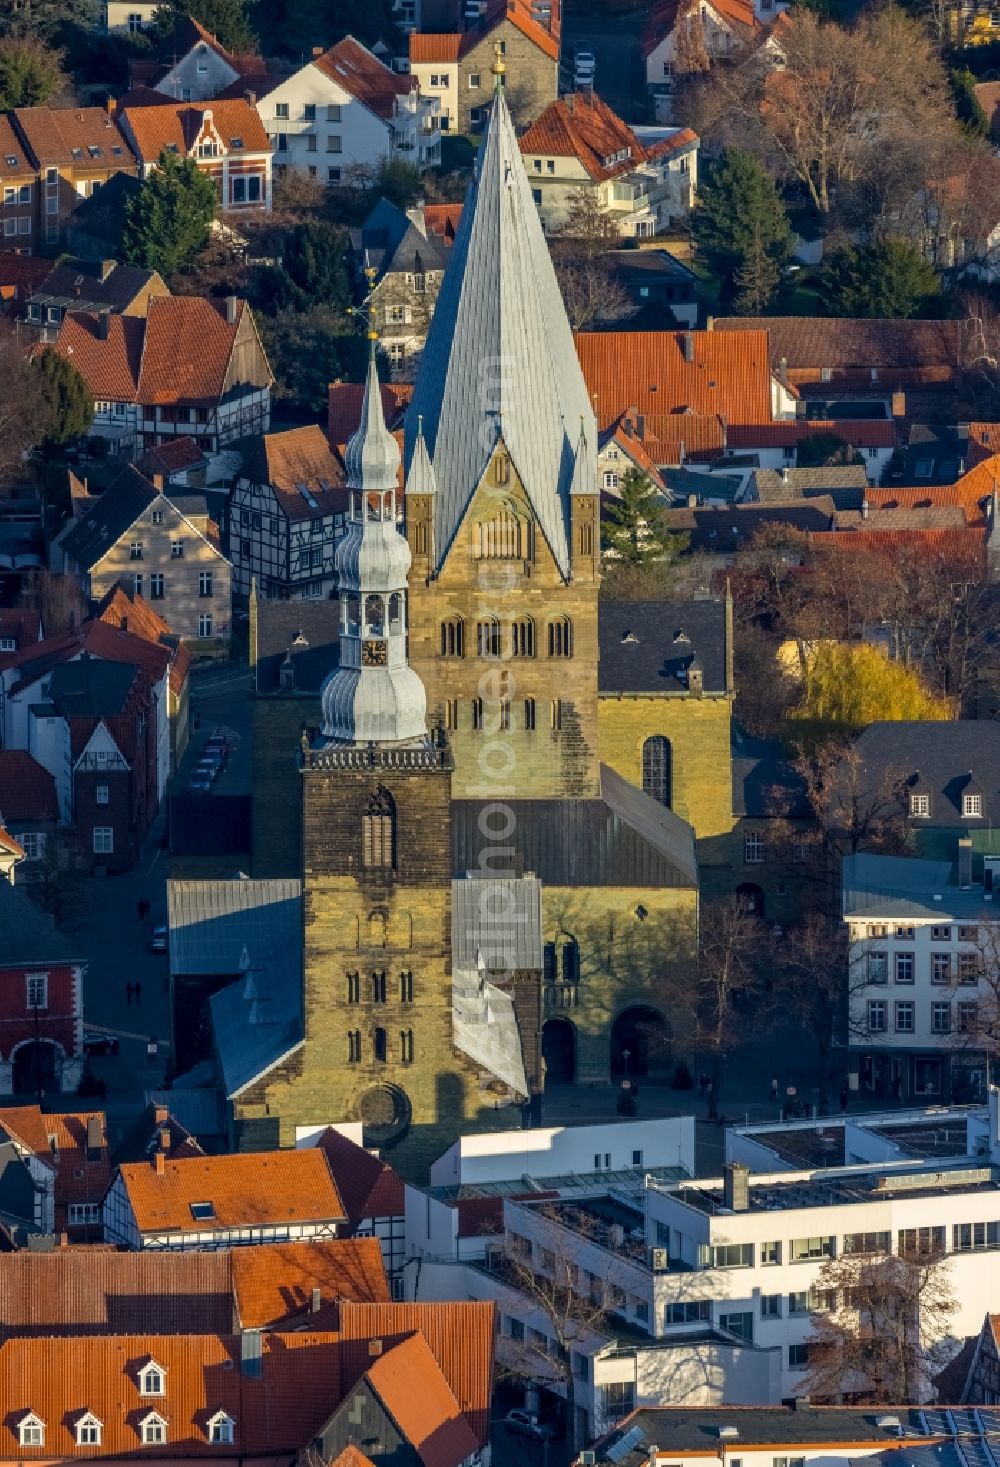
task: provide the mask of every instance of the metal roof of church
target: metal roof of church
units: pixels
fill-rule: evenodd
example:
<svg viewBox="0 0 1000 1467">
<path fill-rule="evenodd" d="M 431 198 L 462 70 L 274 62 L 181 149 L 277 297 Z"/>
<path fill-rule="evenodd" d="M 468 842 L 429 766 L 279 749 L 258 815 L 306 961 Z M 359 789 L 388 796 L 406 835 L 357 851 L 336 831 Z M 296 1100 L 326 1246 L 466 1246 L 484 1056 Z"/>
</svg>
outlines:
<svg viewBox="0 0 1000 1467">
<path fill-rule="evenodd" d="M 435 540 L 438 565 L 442 563 L 500 436 L 504 441 L 562 575 L 570 574 L 569 499 L 582 427 L 584 460 L 576 480 L 596 492 L 596 423 L 503 90 L 493 105 L 430 328 L 406 424 L 407 466 L 411 462 L 420 417 L 436 479 Z"/>
</svg>

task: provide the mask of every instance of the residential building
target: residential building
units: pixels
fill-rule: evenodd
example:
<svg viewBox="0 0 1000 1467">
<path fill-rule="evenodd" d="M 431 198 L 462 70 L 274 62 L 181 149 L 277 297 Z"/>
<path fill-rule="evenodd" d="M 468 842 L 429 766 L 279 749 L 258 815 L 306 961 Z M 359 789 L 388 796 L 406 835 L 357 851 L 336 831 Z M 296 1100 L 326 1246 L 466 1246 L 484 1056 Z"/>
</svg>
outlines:
<svg viewBox="0 0 1000 1467">
<path fill-rule="evenodd" d="M 57 930 L 54 920 L 18 887 L 0 880 L 0 1006 L 3 1015 L 0 1036 L 0 1094 L 40 1096 L 54 1092 L 75 1091 L 82 1074 L 83 975 L 87 963 L 74 942 Z"/>
<path fill-rule="evenodd" d="M 133 1249 L 210 1250 L 250 1245 L 336 1237 L 346 1215 L 325 1156 L 317 1149 L 258 1152 L 250 1156 L 229 1155 L 168 1159 L 158 1150 L 149 1160 L 120 1166 L 103 1202 L 104 1240 Z"/>
<path fill-rule="evenodd" d="M 0 825 L 0 879 L 9 881 L 11 885 L 15 884 L 15 870 L 18 864 L 24 861 L 25 857 L 24 849 L 16 839 Z"/>
<path fill-rule="evenodd" d="M 37 611 L 25 608 L 0 608 L 0 654 L 19 651 L 41 641 L 43 633 L 40 615 Z"/>
<path fill-rule="evenodd" d="M 263 58 L 257 55 L 233 54 L 223 47 L 214 35 L 192 17 L 181 14 L 172 33 L 157 48 L 157 54 L 151 57 L 132 56 L 129 67 L 131 88 L 150 88 L 177 102 L 199 102 L 214 99 L 224 92 L 231 96 L 237 96 L 237 88 L 260 88 L 267 84 L 267 68 Z"/>
<path fill-rule="evenodd" d="M 635 1409 L 595 1445 L 595 1461 L 631 1467 L 659 1467 L 669 1461 L 692 1463 L 699 1458 L 712 1464 L 725 1461 L 734 1452 L 751 1467 L 771 1467 L 783 1457 L 807 1467 L 847 1467 L 851 1461 L 869 1460 L 880 1467 L 903 1467 L 916 1456 L 957 1465 L 976 1453 L 992 1454 L 1000 1444 L 995 1415 L 945 1407 L 900 1407 L 885 1411 L 866 1406 L 817 1406 L 802 1400 L 790 1400 L 766 1409 L 742 1409 L 734 1404 L 710 1410 L 667 1405 Z"/>
<path fill-rule="evenodd" d="M 100 1209 L 111 1176 L 106 1120 L 104 1112 L 46 1113 L 38 1103 L 0 1111 L 0 1134 L 6 1134 L 26 1157 L 30 1154 L 46 1194 L 44 1206 L 48 1229 L 73 1242 L 97 1241 L 100 1236 Z"/>
<path fill-rule="evenodd" d="M 994 881 L 1000 878 L 1000 858 L 985 857 L 984 882 L 973 883 L 971 841 L 963 835 L 957 841 L 958 870 L 949 862 L 861 854 L 844 858 L 842 912 L 850 938 L 848 982 L 849 1011 L 847 1043 L 852 1085 L 897 1097 L 983 1099 L 990 1077 L 979 1030 L 980 1014 L 996 1003 L 995 955 L 998 945 L 992 894 Z M 988 792 L 971 772 L 955 782 L 966 826 L 982 823 Z M 931 807 L 931 788 L 918 778 L 909 786 L 910 810 Z"/>
<path fill-rule="evenodd" d="M 137 165 L 127 139 L 115 118 L 103 107 L 72 108 L 25 107 L 10 113 L 15 131 L 33 165 L 34 233 L 25 237 L 25 245 L 35 252 L 55 253 L 62 243 L 68 218 L 81 199 L 90 197 L 119 173 L 136 176 Z"/>
<path fill-rule="evenodd" d="M 599 438 L 598 467 L 602 492 L 602 503 L 608 497 L 620 496 L 621 482 L 628 470 L 633 468 L 644 474 L 661 493 L 667 494 L 665 483 L 655 462 L 649 456 L 643 442 L 635 432 L 629 431 L 629 424 L 623 419 L 616 425 L 604 431 Z"/>
<path fill-rule="evenodd" d="M 192 437 L 183 437 L 167 441 L 146 451 L 135 465 L 146 477 L 154 481 L 157 475 L 162 477 L 167 485 L 181 493 L 187 489 L 196 490 L 205 488 L 210 461 L 205 451 L 199 448 Z"/>
<path fill-rule="evenodd" d="M 586 198 L 614 222 L 624 238 L 643 239 L 662 232 L 686 218 L 693 204 L 697 182 L 698 136 L 690 129 L 669 128 L 645 129 L 643 140 L 593 91 L 571 93 L 550 103 L 520 138 L 520 148 L 544 229 L 547 233 L 565 226 L 578 199 Z"/>
<path fill-rule="evenodd" d="M 67 566 L 79 576 L 88 596 L 101 599 L 121 580 L 137 595 L 146 597 L 176 635 L 197 655 L 211 655 L 227 648 L 231 629 L 231 567 L 221 550 L 203 498 L 166 493 L 130 467 L 124 470 L 84 518 L 71 524 L 58 541 Z"/>
<path fill-rule="evenodd" d="M 25 749 L 0 748 L 0 823 L 24 850 L 24 860 L 17 865 L 16 879 L 18 884 L 46 881 L 56 868 L 60 858 L 64 834 L 60 829 L 59 801 L 54 776 Z"/>
<path fill-rule="evenodd" d="M 748 463 L 753 468 L 779 470 L 796 465 L 800 444 L 819 435 L 832 434 L 861 457 L 870 485 L 880 484 L 898 443 L 897 424 L 890 416 L 882 418 L 850 419 L 799 418 L 758 424 L 736 424 L 726 427 L 723 437 L 722 450 L 725 457 L 717 466 L 725 473 L 727 459 L 735 458 Z"/>
<path fill-rule="evenodd" d="M 412 32 L 409 37 L 410 73 L 417 77 L 422 92 L 438 96 L 441 102 L 440 128 L 467 134 L 482 130 L 492 101 L 493 71 L 499 45 L 509 79 L 508 102 L 517 126 L 522 129 L 534 122 L 558 95 L 559 49 L 559 4 L 546 8 L 529 5 L 526 0 L 490 0 L 478 18 L 463 33 L 429 34 Z"/>
<path fill-rule="evenodd" d="M 148 177 L 166 151 L 191 158 L 215 185 L 223 213 L 266 212 L 271 210 L 272 148 L 256 110 L 244 97 L 227 99 L 217 98 L 209 104 L 167 103 L 151 106 L 125 104 L 118 114 L 121 128 L 138 160 L 140 177 Z"/>
<path fill-rule="evenodd" d="M 170 294 L 157 272 L 119 264 L 112 259 L 95 262 L 69 258 L 57 265 L 44 280 L 30 291 L 19 314 L 19 325 L 28 338 L 47 343 L 55 342 L 65 316 L 70 312 L 85 312 L 97 316 L 106 313 L 145 317 L 150 297 Z"/>
<path fill-rule="evenodd" d="M 198 449 L 214 455 L 240 438 L 268 430 L 270 415 L 270 390 L 273 378 L 248 306 L 234 297 L 217 300 L 195 297 L 151 297 L 145 317 L 67 313 L 54 347 L 73 362 L 93 393 L 95 408 L 92 436 L 106 438 L 113 451 L 130 455 L 193 434 Z"/>
<path fill-rule="evenodd" d="M 129 634 L 129 656 L 142 656 L 131 642 L 131 637 L 139 638 L 157 649 L 166 649 L 168 656 L 168 670 L 165 688 L 157 692 L 157 717 L 162 719 L 162 706 L 165 702 L 169 728 L 169 762 L 165 758 L 163 747 L 158 747 L 158 766 L 170 773 L 176 770 L 187 746 L 189 734 L 189 694 L 191 653 L 162 617 L 136 592 L 127 577 L 125 582 L 116 582 L 102 599 L 95 612 L 95 620 L 118 629 L 120 634 Z M 106 640 L 97 641 L 98 634 L 91 632 L 90 648 L 102 648 L 100 655 L 109 655 L 110 645 Z M 152 659 L 147 656 L 145 665 L 150 675 L 154 676 Z M 159 790 L 162 799 L 165 787 L 160 779 Z M 125 636 L 119 636 L 118 645 L 124 644 Z"/>
<path fill-rule="evenodd" d="M 656 0 L 649 10 L 641 43 L 646 80 L 657 122 L 669 122 L 672 118 L 673 93 L 676 74 L 682 74 L 693 53 L 703 65 L 726 60 L 748 46 L 762 30 L 754 0 L 703 0 L 697 5 L 688 0 Z M 772 19 L 784 6 L 779 0 L 757 0 L 762 14 Z"/>
<path fill-rule="evenodd" d="M 313 425 L 255 438 L 244 455 L 242 469 L 228 496 L 223 529 L 226 547 L 232 566 L 234 593 L 247 598 L 255 581 L 258 595 L 268 598 L 330 597 L 336 591 L 335 550 L 344 533 L 347 519 L 348 499 L 342 463 L 332 452 L 321 427 Z"/>
<path fill-rule="evenodd" d="M 418 204 L 404 212 L 389 200 L 382 197 L 362 226 L 356 256 L 360 270 L 375 273 L 368 276 L 371 318 L 380 332 L 380 345 L 391 361 L 394 380 L 412 380 L 417 369 L 443 276 L 449 247 L 440 236 L 431 231 L 424 217 L 425 205 Z"/>
<path fill-rule="evenodd" d="M 125 221 L 125 203 L 139 192 L 141 185 L 138 177 L 123 172 L 114 175 L 99 191 L 79 200 L 65 221 L 65 235 L 67 248 L 78 258 L 96 261 L 119 258 L 122 252 L 122 234 Z"/>
<path fill-rule="evenodd" d="M 844 389 L 888 398 L 906 388 L 945 389 L 953 386 L 964 359 L 967 326 L 962 321 L 872 320 L 842 318 L 750 317 L 719 317 L 709 324 L 715 332 L 739 335 L 763 330 L 767 332 L 767 353 L 773 370 L 805 397 L 820 397 L 823 391 Z"/>
<path fill-rule="evenodd" d="M 120 1333 L 174 1336 L 210 1334 L 240 1329 L 273 1330 L 308 1325 L 320 1311 L 312 1307 L 318 1292 L 320 1308 L 340 1298 L 358 1303 L 388 1303 L 388 1292 L 378 1247 L 372 1239 L 349 1240 L 336 1239 L 262 1245 L 205 1252 L 56 1249 L 44 1253 L 24 1250 L 4 1261 L 5 1309 L 0 1328 L 0 1342 L 17 1337 L 110 1337 Z"/>
<path fill-rule="evenodd" d="M 615 279 L 628 295 L 638 314 L 631 320 L 635 329 L 654 328 L 668 329 L 673 325 L 694 329 L 698 319 L 697 276 L 685 264 L 663 248 L 631 250 L 616 251 L 610 256 Z"/>
<path fill-rule="evenodd" d="M 870 491 L 866 466 L 862 464 L 833 464 L 814 468 L 783 467 L 779 470 L 759 468 L 752 471 L 748 499 L 768 503 L 787 502 L 827 495 L 833 499 L 837 512 L 844 511 L 861 512 L 865 503 L 871 505 L 876 491 Z"/>
<path fill-rule="evenodd" d="M 403 1299 L 404 1278 L 402 1272 L 406 1256 L 404 1219 L 405 1209 L 405 1185 L 391 1166 L 334 1127 L 326 1127 L 315 1139 L 315 1144 L 325 1155 L 348 1217 L 340 1235 L 346 1238 L 370 1238 L 378 1242 L 393 1299 Z"/>
<path fill-rule="evenodd" d="M 980 1335 L 976 1341 L 972 1360 L 961 1399 L 963 1404 L 975 1407 L 1000 1405 L 1000 1316 L 988 1313 L 985 1318 Z"/>
<path fill-rule="evenodd" d="M 257 111 L 273 146 L 276 165 L 318 178 L 323 184 L 349 182 L 357 170 L 375 171 L 382 161 L 397 156 L 421 169 L 439 163 L 438 98 L 411 75 L 397 73 L 349 35 L 329 49 L 314 54 L 300 69 L 267 92 L 257 101 Z"/>
<path fill-rule="evenodd" d="M 26 150 L 22 136 L 16 132 L 9 114 L 3 114 L 0 118 L 0 185 L 3 191 L 2 225 L 4 239 L 3 250 L 30 255 L 36 246 L 36 218 L 38 206 L 39 182 L 38 171 L 33 159 Z"/>
<path fill-rule="evenodd" d="M 105 0 L 105 24 L 109 33 L 122 32 L 135 35 L 149 27 L 159 6 L 158 0 Z"/>
</svg>

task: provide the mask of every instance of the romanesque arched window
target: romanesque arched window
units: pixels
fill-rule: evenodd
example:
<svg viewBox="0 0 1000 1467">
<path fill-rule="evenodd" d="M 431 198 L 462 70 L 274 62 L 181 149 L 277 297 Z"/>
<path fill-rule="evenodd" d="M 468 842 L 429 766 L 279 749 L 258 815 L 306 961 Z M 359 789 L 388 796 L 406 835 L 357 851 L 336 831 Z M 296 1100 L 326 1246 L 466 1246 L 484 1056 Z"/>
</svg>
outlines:
<svg viewBox="0 0 1000 1467">
<path fill-rule="evenodd" d="M 547 629 L 548 647 L 548 656 L 555 658 L 569 658 L 572 654 L 572 625 L 568 617 L 560 616 L 549 621 Z"/>
<path fill-rule="evenodd" d="M 503 504 L 490 519 L 475 523 L 473 529 L 473 551 L 476 558 L 485 559 L 530 559 L 530 523 L 510 504 Z"/>
<path fill-rule="evenodd" d="M 530 658 L 535 656 L 535 632 L 534 621 L 530 616 L 515 618 L 511 625 L 511 655 L 516 658 Z"/>
<path fill-rule="evenodd" d="M 498 658 L 501 654 L 501 631 L 499 619 L 493 617 L 488 617 L 477 622 L 477 655 L 482 658 Z"/>
<path fill-rule="evenodd" d="M 385 1063 L 387 1059 L 387 1031 L 382 1027 L 376 1027 L 373 1031 L 373 1058 L 378 1063 Z"/>
<path fill-rule="evenodd" d="M 380 786 L 368 799 L 362 817 L 362 863 L 364 867 L 390 869 L 394 866 L 395 836 L 395 807 L 393 799 L 387 790 Z"/>
<path fill-rule="evenodd" d="M 561 956 L 562 982 L 573 984 L 579 982 L 580 964 L 579 946 L 575 938 L 567 937 L 563 944 Z"/>
<path fill-rule="evenodd" d="M 462 618 L 456 616 L 445 619 L 441 624 L 441 657 L 462 657 L 464 653 L 464 624 Z"/>
<path fill-rule="evenodd" d="M 670 807 L 672 799 L 672 762 L 670 740 L 663 736 L 652 736 L 644 741 L 642 753 L 642 785 L 645 792 L 662 805 Z"/>
</svg>

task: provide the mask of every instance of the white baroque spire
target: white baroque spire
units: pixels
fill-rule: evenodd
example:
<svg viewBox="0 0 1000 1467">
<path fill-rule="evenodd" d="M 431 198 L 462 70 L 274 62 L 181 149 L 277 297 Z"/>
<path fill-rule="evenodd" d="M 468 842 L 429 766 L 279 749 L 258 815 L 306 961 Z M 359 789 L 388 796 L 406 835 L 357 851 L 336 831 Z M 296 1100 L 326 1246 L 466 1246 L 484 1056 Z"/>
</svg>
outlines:
<svg viewBox="0 0 1000 1467">
<path fill-rule="evenodd" d="M 351 497 L 351 519 L 336 554 L 340 604 L 340 655 L 338 668 L 326 679 L 321 694 L 324 739 L 351 744 L 402 744 L 426 740 L 426 694 L 420 678 L 407 662 L 407 578 L 411 561 L 409 546 L 397 527 L 396 497 L 400 452 L 385 422 L 375 362 L 373 342 L 359 427 L 348 443 L 345 453 Z"/>
</svg>

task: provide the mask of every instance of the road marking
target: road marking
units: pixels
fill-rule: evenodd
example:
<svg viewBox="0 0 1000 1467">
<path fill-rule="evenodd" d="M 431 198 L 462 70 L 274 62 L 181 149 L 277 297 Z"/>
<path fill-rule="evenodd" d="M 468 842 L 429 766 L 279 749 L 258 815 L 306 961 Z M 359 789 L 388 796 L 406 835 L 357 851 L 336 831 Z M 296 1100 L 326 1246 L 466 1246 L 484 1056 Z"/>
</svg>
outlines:
<svg viewBox="0 0 1000 1467">
<path fill-rule="evenodd" d="M 148 1044 L 150 1040 L 149 1032 L 147 1031 L 141 1033 L 113 1028 L 109 1026 L 95 1024 L 93 1032 L 97 1032 L 111 1034 L 121 1038 L 140 1040 Z M 165 1039 L 157 1039 L 157 1048 L 171 1048 L 170 1041 Z"/>
</svg>

